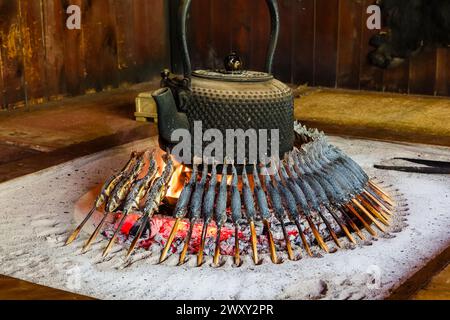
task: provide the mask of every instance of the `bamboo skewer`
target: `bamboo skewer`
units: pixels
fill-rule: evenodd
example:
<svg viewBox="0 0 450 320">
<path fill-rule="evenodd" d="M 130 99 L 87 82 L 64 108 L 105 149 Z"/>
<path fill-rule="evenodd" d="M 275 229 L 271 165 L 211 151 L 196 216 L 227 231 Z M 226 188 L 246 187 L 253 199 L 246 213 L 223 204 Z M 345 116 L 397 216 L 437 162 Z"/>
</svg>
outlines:
<svg viewBox="0 0 450 320">
<path fill-rule="evenodd" d="M 347 227 L 341 220 L 333 211 L 331 208 L 327 208 L 327 209 L 337 223 L 348 239 L 348 240 L 354 244 L 356 244 L 356 242 L 355 240 L 349 231 Z"/>
<path fill-rule="evenodd" d="M 100 232 L 100 231 L 105 223 L 108 215 L 109 214 L 105 213 L 101 221 L 96 228 L 94 232 L 90 237 L 85 244 L 82 249 L 82 253 L 84 253 L 88 251 L 92 243 L 96 238 Z"/>
<path fill-rule="evenodd" d="M 359 237 L 362 241 L 367 240 L 366 239 L 364 235 L 360 230 L 356 224 L 353 221 L 347 214 L 343 209 L 340 209 L 341 214 L 345 217 L 348 222 L 348 223 Z"/>
<path fill-rule="evenodd" d="M 187 236 L 185 240 L 185 245 L 184 243 L 183 249 L 180 255 L 178 265 L 180 266 L 184 264 L 186 260 L 186 257 L 193 231 L 195 224 L 195 222 L 191 220 L 189 230 Z"/>
<path fill-rule="evenodd" d="M 298 230 L 299 234 L 300 237 L 303 244 L 305 250 L 310 257 L 313 257 L 313 255 L 310 247 L 308 243 L 301 227 L 301 225 L 298 219 L 295 219 L 294 221 Z"/>
<path fill-rule="evenodd" d="M 181 222 L 181 218 L 177 218 L 172 228 L 171 232 L 164 248 L 161 255 L 159 262 L 161 263 L 166 259 L 168 252 L 179 229 L 180 224 Z"/>
<path fill-rule="evenodd" d="M 373 222 L 378 229 L 384 233 L 386 232 L 385 228 L 364 208 L 357 200 L 353 199 L 352 202 L 354 204 Z"/>
<path fill-rule="evenodd" d="M 362 223 L 364 227 L 372 236 L 376 237 L 377 235 L 377 234 L 369 225 L 359 214 L 353 206 L 349 205 L 345 206 L 349 209 L 352 214 L 356 216 L 361 223 Z"/>
<path fill-rule="evenodd" d="M 254 221 L 251 220 L 250 222 L 251 238 L 252 254 L 254 263 L 257 265 L 261 263 L 260 262 L 258 258 L 257 241 L 256 231 Z M 273 243 L 273 240 L 272 241 Z"/>
</svg>

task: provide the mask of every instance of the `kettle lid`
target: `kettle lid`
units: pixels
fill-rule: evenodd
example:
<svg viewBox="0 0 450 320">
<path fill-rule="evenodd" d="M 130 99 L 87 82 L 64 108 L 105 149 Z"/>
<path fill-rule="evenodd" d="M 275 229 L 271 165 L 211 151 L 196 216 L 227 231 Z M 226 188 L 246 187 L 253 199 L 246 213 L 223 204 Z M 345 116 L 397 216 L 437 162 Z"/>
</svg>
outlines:
<svg viewBox="0 0 450 320">
<path fill-rule="evenodd" d="M 192 72 L 192 76 L 195 77 L 206 79 L 219 81 L 236 82 L 264 82 L 269 81 L 275 79 L 272 75 L 264 72 L 252 71 L 246 71 L 248 70 L 240 71 L 213 70 L 197 70 Z"/>
</svg>

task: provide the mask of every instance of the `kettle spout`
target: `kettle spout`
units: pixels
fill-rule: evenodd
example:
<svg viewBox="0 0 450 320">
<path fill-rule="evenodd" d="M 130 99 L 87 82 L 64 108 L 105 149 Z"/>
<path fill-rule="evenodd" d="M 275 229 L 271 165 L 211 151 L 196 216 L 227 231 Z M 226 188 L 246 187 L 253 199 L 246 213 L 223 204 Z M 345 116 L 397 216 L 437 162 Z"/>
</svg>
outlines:
<svg viewBox="0 0 450 320">
<path fill-rule="evenodd" d="M 172 145 L 177 143 L 180 141 L 173 141 L 172 136 L 173 132 L 178 129 L 182 129 L 189 130 L 190 127 L 188 119 L 186 114 L 178 111 L 174 97 L 171 90 L 168 88 L 162 88 L 157 90 L 152 93 L 152 96 L 155 100 L 157 105 L 158 121 L 158 126 L 160 139 L 164 144 L 168 145 Z"/>
</svg>

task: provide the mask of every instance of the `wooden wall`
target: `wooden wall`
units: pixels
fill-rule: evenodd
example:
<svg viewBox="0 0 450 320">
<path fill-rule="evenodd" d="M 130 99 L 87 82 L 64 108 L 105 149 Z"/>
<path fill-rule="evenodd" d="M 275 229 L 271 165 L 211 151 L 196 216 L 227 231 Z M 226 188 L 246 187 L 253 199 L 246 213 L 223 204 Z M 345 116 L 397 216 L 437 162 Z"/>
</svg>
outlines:
<svg viewBox="0 0 450 320">
<path fill-rule="evenodd" d="M 129 83 L 137 83 L 152 79 L 160 74 L 160 70 L 170 64 L 167 0 L 0 0 L 0 106 L 5 109 L 26 104 L 30 105 L 53 99 L 113 88 Z M 82 12 L 82 30 L 67 30 L 66 25 L 66 8 L 70 5 L 80 5 Z"/>
<path fill-rule="evenodd" d="M 450 96 L 450 49 L 429 50 L 412 59 L 400 67 L 385 71 L 370 66 L 367 61 L 367 54 L 372 50 L 368 43 L 371 36 L 378 31 L 369 31 L 366 26 L 367 15 L 366 10 L 369 5 L 374 4 L 375 0 L 278 0 L 282 22 L 280 41 L 274 64 L 274 73 L 280 79 L 286 82 L 318 86 L 385 91 L 404 93 Z M 198 67 L 221 67 L 223 57 L 233 50 L 237 51 L 246 62 L 247 68 L 263 70 L 269 31 L 269 17 L 264 0 L 193 0 L 190 26 L 192 30 L 190 34 L 193 64 Z"/>
</svg>

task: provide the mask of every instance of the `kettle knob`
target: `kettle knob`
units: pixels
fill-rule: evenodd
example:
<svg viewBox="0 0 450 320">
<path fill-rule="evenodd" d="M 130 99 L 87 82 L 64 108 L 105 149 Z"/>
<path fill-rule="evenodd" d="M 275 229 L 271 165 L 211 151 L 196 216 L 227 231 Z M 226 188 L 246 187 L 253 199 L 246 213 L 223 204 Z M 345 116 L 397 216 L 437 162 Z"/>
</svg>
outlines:
<svg viewBox="0 0 450 320">
<path fill-rule="evenodd" d="M 225 58 L 224 61 L 225 70 L 229 72 L 242 71 L 243 65 L 243 63 L 240 57 L 234 52 L 233 52 Z"/>
</svg>

